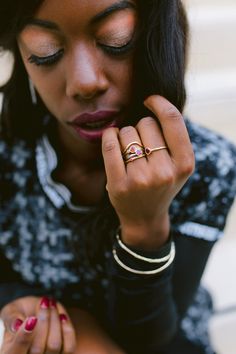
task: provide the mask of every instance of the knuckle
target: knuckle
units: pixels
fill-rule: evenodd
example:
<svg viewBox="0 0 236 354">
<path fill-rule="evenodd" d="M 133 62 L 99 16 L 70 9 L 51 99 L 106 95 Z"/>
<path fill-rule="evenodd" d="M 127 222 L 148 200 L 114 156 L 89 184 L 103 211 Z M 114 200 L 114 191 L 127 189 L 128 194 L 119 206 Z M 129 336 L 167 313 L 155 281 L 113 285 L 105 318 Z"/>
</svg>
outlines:
<svg viewBox="0 0 236 354">
<path fill-rule="evenodd" d="M 174 106 L 172 105 L 168 107 L 164 110 L 163 115 L 173 120 L 180 120 L 182 119 L 182 115 L 181 114 L 177 108 Z"/>
<path fill-rule="evenodd" d="M 111 140 L 109 140 L 103 143 L 103 151 L 106 152 L 112 152 L 116 149 L 116 145 L 115 141 Z"/>
<path fill-rule="evenodd" d="M 50 315 L 49 311 L 47 311 L 43 310 L 45 311 L 40 311 L 38 315 L 38 320 L 41 322 L 48 322 L 50 317 Z"/>
<path fill-rule="evenodd" d="M 195 161 L 193 157 L 188 155 L 183 159 L 183 163 L 179 170 L 179 174 L 184 177 L 186 176 L 190 176 L 194 172 L 195 166 Z"/>
<path fill-rule="evenodd" d="M 75 335 L 75 331 L 73 327 L 71 326 L 64 326 L 63 330 L 64 332 L 65 333 L 71 337 L 71 336 Z"/>
<path fill-rule="evenodd" d="M 113 189 L 113 196 L 118 199 L 124 197 L 128 194 L 128 188 L 126 184 L 124 183 L 117 183 L 115 187 Z"/>
<path fill-rule="evenodd" d="M 136 129 L 132 126 L 127 126 L 122 128 L 121 128 L 120 132 L 120 136 L 126 136 L 132 134 L 135 130 Z"/>
<path fill-rule="evenodd" d="M 30 343 L 31 339 L 31 338 L 24 333 L 23 335 L 16 337 L 15 342 L 16 340 L 16 344 L 22 347 L 24 347 L 28 345 Z"/>
<path fill-rule="evenodd" d="M 43 353 L 43 348 L 36 346 L 38 347 L 34 346 L 36 347 L 31 347 L 30 352 L 30 354 L 39 354 Z"/>
<path fill-rule="evenodd" d="M 146 189 L 150 188 L 150 182 L 148 176 L 143 174 L 137 174 L 131 179 L 130 184 L 130 190 L 137 190 L 135 191 L 142 190 L 148 190 Z"/>
<path fill-rule="evenodd" d="M 61 343 L 57 342 L 53 342 L 49 344 L 48 344 L 46 352 L 50 353 L 51 354 L 56 354 L 60 353 L 61 349 Z"/>
<path fill-rule="evenodd" d="M 160 184 L 166 186 L 170 186 L 174 184 L 175 182 L 175 176 L 172 170 L 168 170 L 166 169 L 159 178 L 160 182 Z"/>
<path fill-rule="evenodd" d="M 150 117 L 145 117 L 143 118 L 138 122 L 137 127 L 142 128 L 142 127 L 146 127 L 156 125 L 156 122 L 154 118 Z"/>
</svg>

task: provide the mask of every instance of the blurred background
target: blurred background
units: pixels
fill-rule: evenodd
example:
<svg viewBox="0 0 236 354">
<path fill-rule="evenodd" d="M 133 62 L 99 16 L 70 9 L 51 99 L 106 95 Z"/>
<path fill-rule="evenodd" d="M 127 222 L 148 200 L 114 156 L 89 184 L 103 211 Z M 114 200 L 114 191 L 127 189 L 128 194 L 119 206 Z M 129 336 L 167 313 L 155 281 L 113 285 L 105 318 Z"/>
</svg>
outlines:
<svg viewBox="0 0 236 354">
<path fill-rule="evenodd" d="M 232 141 L 236 143 L 236 18 L 236 0 L 182 0 L 186 5 L 191 28 L 191 44 L 188 69 L 186 79 L 188 98 L 185 114 L 193 120 L 222 134 Z M 236 354 L 236 348 L 236 230 L 236 204 L 232 209 L 227 226 L 225 236 L 214 248 L 203 278 L 203 283 L 212 293 L 216 311 L 210 324 L 211 339 L 217 354 Z M 4 81 L 8 75 L 11 63 L 9 56 L 5 55 L 0 60 L 0 82 Z"/>
<path fill-rule="evenodd" d="M 186 80 L 188 100 L 185 112 L 191 119 L 224 135 L 236 144 L 236 15 L 236 0 L 184 0 L 186 5 L 191 28 L 190 53 L 188 70 Z M 212 293 L 216 311 L 210 324 L 211 339 L 217 354 L 236 354 L 236 205 L 234 205 L 229 218 L 224 238 L 215 245 L 203 278 L 203 283 Z"/>
</svg>

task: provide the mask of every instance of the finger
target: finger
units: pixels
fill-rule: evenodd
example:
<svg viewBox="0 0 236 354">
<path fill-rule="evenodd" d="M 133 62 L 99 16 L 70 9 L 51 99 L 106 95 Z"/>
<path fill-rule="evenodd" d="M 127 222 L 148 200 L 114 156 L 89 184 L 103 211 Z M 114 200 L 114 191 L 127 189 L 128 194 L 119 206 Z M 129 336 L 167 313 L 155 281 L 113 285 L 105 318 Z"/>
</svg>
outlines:
<svg viewBox="0 0 236 354">
<path fill-rule="evenodd" d="M 129 126 L 122 128 L 119 133 L 119 139 L 122 151 L 124 153 L 129 145 L 133 143 L 134 143 L 131 147 L 131 148 L 134 146 L 137 152 L 134 157 L 133 161 L 127 163 L 127 170 L 133 174 L 135 170 L 140 172 L 146 168 L 146 161 L 145 154 L 143 157 L 142 154 L 143 154 L 142 149 L 143 144 L 137 131 L 134 127 L 130 126 Z"/>
<path fill-rule="evenodd" d="M 167 147 L 163 134 L 160 127 L 154 118 L 147 117 L 140 120 L 137 125 L 136 128 L 140 136 L 144 146 L 147 153 L 147 161 L 153 161 L 155 166 L 159 168 L 165 162 L 171 162 L 169 154 L 167 149 L 161 149 L 162 147 Z M 151 150 L 157 148 L 162 150 L 158 150 L 151 152 Z"/>
<path fill-rule="evenodd" d="M 19 311 L 14 310 L 15 309 L 11 307 L 9 308 L 13 310 L 12 311 L 6 311 L 4 310 L 1 314 L 1 318 L 3 321 L 5 329 L 9 332 L 14 334 L 15 333 L 17 332 L 23 323 L 25 319 L 25 318 L 24 314 L 19 312 Z"/>
<path fill-rule="evenodd" d="M 76 336 L 74 328 L 71 322 L 68 317 L 69 316 L 64 313 L 61 313 L 59 316 L 61 323 L 62 333 L 63 345 L 63 349 L 62 353 L 65 354 L 73 354 L 75 350 L 76 346 Z"/>
<path fill-rule="evenodd" d="M 76 346 L 76 335 L 74 327 L 72 322 L 66 310 L 62 305 L 58 303 L 59 318 L 60 318 L 62 332 L 63 346 L 62 354 L 73 354 L 75 350 Z"/>
<path fill-rule="evenodd" d="M 8 346 L 4 352 L 4 353 L 9 354 L 27 354 L 33 340 L 35 334 L 35 330 L 37 323 L 37 318 L 32 316 L 27 318 L 19 329 L 14 338 L 9 344 L 8 342 Z"/>
<path fill-rule="evenodd" d="M 118 133 L 117 129 L 113 128 L 111 128 L 106 130 L 105 131 L 102 138 L 102 149 L 105 167 L 106 174 L 108 182 L 108 184 L 111 180 L 114 184 L 119 182 L 126 174 L 126 172 L 122 156 L 119 142 L 118 137 Z"/>
<path fill-rule="evenodd" d="M 20 319 L 19 316 L 15 316 L 17 317 L 16 319 L 12 321 L 12 323 L 10 327 L 10 331 L 13 333 L 17 332 L 20 328 L 24 321 L 22 320 L 24 319 Z"/>
<path fill-rule="evenodd" d="M 43 297 L 40 302 L 39 309 L 37 313 L 38 323 L 37 322 L 37 327 L 35 333 L 36 333 L 31 346 L 29 353 L 32 354 L 42 354 L 46 351 L 45 350 L 49 328 L 50 315 L 50 311 L 49 307 L 50 305 L 50 301 L 48 297 Z"/>
<path fill-rule="evenodd" d="M 58 354 L 61 352 L 62 344 L 62 336 L 61 325 L 57 308 L 57 304 L 55 300 L 51 298 L 50 303 L 50 320 L 49 329 L 46 347 L 46 354 Z"/>
<path fill-rule="evenodd" d="M 186 127 L 183 118 L 181 114 L 176 107 L 163 97 L 155 95 L 147 98 L 144 103 L 147 108 L 149 109 L 155 114 L 159 121 L 163 132 L 164 138 L 167 144 L 172 157 L 178 162 L 181 163 L 187 159 L 192 160 L 193 154 L 192 147 Z"/>
</svg>

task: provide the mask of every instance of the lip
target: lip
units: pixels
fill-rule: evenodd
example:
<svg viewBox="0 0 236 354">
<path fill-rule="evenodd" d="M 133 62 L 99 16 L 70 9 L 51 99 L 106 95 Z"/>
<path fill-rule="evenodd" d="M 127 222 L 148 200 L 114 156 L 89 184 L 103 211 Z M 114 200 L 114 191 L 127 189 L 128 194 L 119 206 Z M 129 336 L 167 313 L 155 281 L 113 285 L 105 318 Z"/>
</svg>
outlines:
<svg viewBox="0 0 236 354">
<path fill-rule="evenodd" d="M 111 110 L 91 112 L 85 112 L 69 121 L 68 124 L 72 126 L 76 132 L 81 138 L 91 142 L 96 142 L 102 139 L 103 132 L 110 127 L 119 127 L 121 124 L 121 117 L 119 111 Z M 105 121 L 105 124 L 101 128 L 97 127 L 91 128 L 93 127 L 87 128 L 83 125 L 88 124 L 93 124 L 97 123 Z"/>
<path fill-rule="evenodd" d="M 73 119 L 70 123 L 70 124 L 75 125 L 79 125 L 87 123 L 91 123 L 98 122 L 105 120 L 109 120 L 113 118 L 113 116 L 117 115 L 119 112 L 120 111 L 110 110 L 103 110 L 105 111 L 87 112 L 83 113 Z"/>
</svg>

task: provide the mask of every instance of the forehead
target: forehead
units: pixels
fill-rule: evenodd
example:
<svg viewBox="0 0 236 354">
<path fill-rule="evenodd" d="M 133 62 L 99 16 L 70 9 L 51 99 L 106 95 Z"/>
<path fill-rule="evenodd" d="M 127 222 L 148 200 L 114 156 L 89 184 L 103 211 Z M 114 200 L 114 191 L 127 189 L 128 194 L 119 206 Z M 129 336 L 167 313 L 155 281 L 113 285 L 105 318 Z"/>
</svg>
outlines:
<svg viewBox="0 0 236 354">
<path fill-rule="evenodd" d="M 60 22 L 65 23 L 69 21 L 71 23 L 72 21 L 78 24 L 83 24 L 83 22 L 100 20 L 98 19 L 105 17 L 114 12 L 134 8 L 137 1 L 131 0 L 59 0 L 44 0 L 37 10 L 35 14 L 35 18 L 40 18 L 51 21 L 56 23 Z"/>
</svg>

